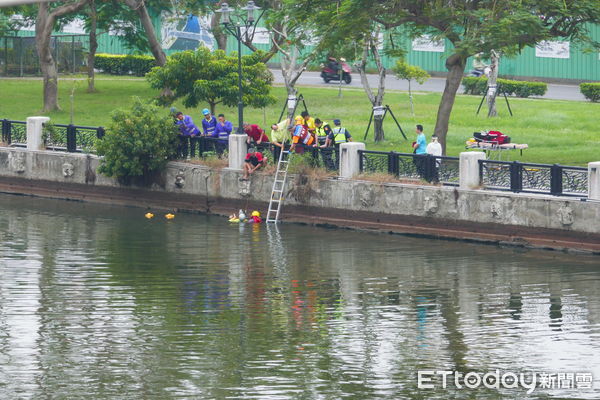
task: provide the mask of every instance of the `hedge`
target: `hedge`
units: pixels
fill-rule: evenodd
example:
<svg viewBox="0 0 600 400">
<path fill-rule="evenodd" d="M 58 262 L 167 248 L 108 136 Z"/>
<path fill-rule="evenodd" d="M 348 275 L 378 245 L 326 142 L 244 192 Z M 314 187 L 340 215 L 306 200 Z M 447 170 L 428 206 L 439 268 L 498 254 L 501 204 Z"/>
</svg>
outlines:
<svg viewBox="0 0 600 400">
<path fill-rule="evenodd" d="M 513 95 L 524 98 L 534 95 L 543 96 L 547 90 L 547 84 L 543 82 L 534 82 L 499 79 L 497 81 L 499 93 L 505 92 L 508 95 Z M 482 95 L 486 92 L 487 86 L 487 78 L 464 77 L 462 83 L 465 89 L 465 94 Z"/>
<path fill-rule="evenodd" d="M 154 57 L 143 55 L 124 55 L 102 54 L 96 54 L 95 59 L 95 68 L 109 74 L 116 75 L 128 75 L 143 76 L 155 66 L 156 66 Z"/>
<path fill-rule="evenodd" d="M 580 90 L 583 95 L 589 100 L 593 102 L 599 102 L 600 100 L 600 83 L 581 83 L 580 86 Z"/>
</svg>

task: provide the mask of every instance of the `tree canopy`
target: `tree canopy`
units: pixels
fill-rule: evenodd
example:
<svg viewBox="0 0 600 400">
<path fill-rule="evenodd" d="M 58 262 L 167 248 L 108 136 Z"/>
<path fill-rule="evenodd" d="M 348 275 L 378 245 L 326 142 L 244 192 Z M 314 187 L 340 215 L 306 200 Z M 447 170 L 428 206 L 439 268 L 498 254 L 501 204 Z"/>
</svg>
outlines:
<svg viewBox="0 0 600 400">
<path fill-rule="evenodd" d="M 164 67 L 156 67 L 147 74 L 147 78 L 153 88 L 160 89 L 167 86 L 173 91 L 172 95 L 162 95 L 160 99 L 163 103 L 168 104 L 179 98 L 183 99 L 183 104 L 187 107 L 195 107 L 204 102 L 209 104 L 213 113 L 217 104 L 223 104 L 227 106 L 235 106 L 238 101 L 238 67 L 237 54 L 227 55 L 221 50 L 211 51 L 204 46 L 195 51 L 186 51 L 174 54 L 167 61 Z M 242 65 L 243 79 L 242 84 L 244 105 L 260 108 L 264 107 L 275 102 L 275 98 L 270 94 L 273 77 L 265 64 L 260 61 L 264 55 L 259 51 L 242 57 Z"/>
</svg>

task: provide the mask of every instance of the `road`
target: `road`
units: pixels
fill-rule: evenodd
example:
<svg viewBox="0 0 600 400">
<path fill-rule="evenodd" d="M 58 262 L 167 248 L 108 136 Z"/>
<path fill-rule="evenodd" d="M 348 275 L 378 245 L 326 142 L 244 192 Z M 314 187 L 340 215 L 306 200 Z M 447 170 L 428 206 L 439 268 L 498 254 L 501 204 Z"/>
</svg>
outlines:
<svg viewBox="0 0 600 400">
<path fill-rule="evenodd" d="M 542 98 L 561 100 L 566 100 L 585 101 L 584 96 L 580 93 L 578 85 L 556 84 L 548 84 L 548 91 Z M 332 87 L 337 87 L 339 82 L 324 83 L 319 72 L 307 72 L 303 73 L 298 82 L 298 85 Z M 442 92 L 445 85 L 445 78 L 438 78 L 432 77 L 422 85 L 415 83 L 411 84 L 414 91 L 436 92 Z M 386 89 L 408 91 L 408 83 L 404 80 L 399 80 L 392 76 L 386 77 Z M 353 80 L 350 86 L 360 88 L 362 87 L 358 73 L 352 73 Z M 272 70 L 275 77 L 275 83 L 283 84 L 283 79 L 280 70 Z M 368 78 L 371 85 L 376 88 L 378 77 L 375 75 L 369 75 Z M 343 86 L 348 86 L 344 83 Z"/>
</svg>

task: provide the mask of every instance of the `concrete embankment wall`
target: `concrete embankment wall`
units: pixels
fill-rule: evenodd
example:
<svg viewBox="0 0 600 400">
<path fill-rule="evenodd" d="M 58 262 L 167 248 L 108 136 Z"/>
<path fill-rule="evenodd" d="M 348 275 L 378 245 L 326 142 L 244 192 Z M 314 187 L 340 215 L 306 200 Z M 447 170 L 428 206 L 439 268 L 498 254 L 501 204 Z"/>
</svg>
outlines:
<svg viewBox="0 0 600 400">
<path fill-rule="evenodd" d="M 369 229 L 430 237 L 453 238 L 530 247 L 585 250 L 600 254 L 600 202 L 540 195 L 508 193 L 434 186 L 426 186 L 341 179 L 312 180 L 302 176 L 291 176 L 288 180 L 281 220 L 326 225 Z M 239 181 L 241 171 L 226 168 L 220 169 L 187 163 L 169 162 L 166 173 L 150 186 L 123 185 L 98 173 L 99 157 L 92 155 L 29 150 L 13 148 L 0 148 L 0 191 L 5 192 L 148 207 L 171 208 L 226 214 L 241 208 L 256 208 L 265 213 L 271 193 L 273 174 L 257 174 L 249 181 Z"/>
</svg>

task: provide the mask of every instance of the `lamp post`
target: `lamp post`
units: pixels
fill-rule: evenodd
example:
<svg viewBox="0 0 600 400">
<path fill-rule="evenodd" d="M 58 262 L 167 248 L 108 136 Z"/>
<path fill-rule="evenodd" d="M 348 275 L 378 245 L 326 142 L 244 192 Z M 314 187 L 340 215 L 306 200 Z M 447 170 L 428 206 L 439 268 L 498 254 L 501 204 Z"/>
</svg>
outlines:
<svg viewBox="0 0 600 400">
<path fill-rule="evenodd" d="M 254 1 L 248 1 L 247 5 L 240 9 L 246 11 L 247 15 L 245 19 L 241 18 L 238 22 L 232 22 L 231 15 L 235 10 L 226 3 L 222 3 L 221 8 L 217 12 L 221 13 L 221 22 L 225 29 L 237 39 L 238 45 L 238 127 L 237 134 L 244 134 L 243 123 L 243 99 L 242 76 L 241 46 L 242 42 L 242 28 L 244 28 L 244 34 L 255 24 L 255 17 L 254 12 L 260 9 L 260 7 L 256 6 Z"/>
</svg>

